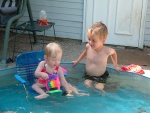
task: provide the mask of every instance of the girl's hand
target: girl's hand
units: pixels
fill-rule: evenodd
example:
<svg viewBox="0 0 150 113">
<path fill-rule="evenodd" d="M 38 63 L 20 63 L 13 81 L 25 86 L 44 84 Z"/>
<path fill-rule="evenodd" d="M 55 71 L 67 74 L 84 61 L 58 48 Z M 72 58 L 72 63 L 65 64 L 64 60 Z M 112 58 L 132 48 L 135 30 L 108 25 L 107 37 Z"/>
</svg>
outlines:
<svg viewBox="0 0 150 113">
<path fill-rule="evenodd" d="M 72 90 L 70 90 L 69 89 L 68 94 L 71 94 L 72 92 Z"/>
<path fill-rule="evenodd" d="M 70 90 L 68 91 L 66 96 L 73 96 L 72 91 L 73 90 Z"/>
<path fill-rule="evenodd" d="M 62 95 L 65 96 L 73 96 L 73 94 L 69 93 L 66 91 L 65 92 L 64 91 Z"/>
<path fill-rule="evenodd" d="M 42 73 L 41 77 L 42 77 L 43 80 L 49 79 L 49 77 L 47 73 Z"/>
</svg>

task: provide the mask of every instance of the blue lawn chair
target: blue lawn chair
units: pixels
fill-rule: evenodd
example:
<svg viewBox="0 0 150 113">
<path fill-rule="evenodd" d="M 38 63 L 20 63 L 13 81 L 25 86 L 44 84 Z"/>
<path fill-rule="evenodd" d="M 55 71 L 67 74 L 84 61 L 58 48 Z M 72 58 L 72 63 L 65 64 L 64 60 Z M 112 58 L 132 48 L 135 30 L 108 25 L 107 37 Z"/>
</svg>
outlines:
<svg viewBox="0 0 150 113">
<path fill-rule="evenodd" d="M 37 67 L 40 61 L 44 60 L 44 51 L 33 51 L 31 52 L 27 52 L 21 53 L 21 54 L 17 56 L 16 60 L 16 64 L 17 74 L 15 74 L 15 78 L 20 81 L 20 82 L 24 84 L 25 83 L 27 82 L 25 81 L 29 81 L 32 85 L 34 82 L 34 74 L 35 70 Z"/>
</svg>

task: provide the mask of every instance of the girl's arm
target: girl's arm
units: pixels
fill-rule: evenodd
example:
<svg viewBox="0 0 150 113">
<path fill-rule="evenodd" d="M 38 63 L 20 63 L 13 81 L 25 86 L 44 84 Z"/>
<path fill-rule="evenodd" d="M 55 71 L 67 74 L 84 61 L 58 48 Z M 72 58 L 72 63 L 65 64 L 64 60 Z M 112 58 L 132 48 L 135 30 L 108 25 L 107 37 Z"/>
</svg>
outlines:
<svg viewBox="0 0 150 113">
<path fill-rule="evenodd" d="M 68 93 L 72 93 L 72 91 L 70 90 L 68 82 L 67 83 L 65 76 L 64 78 L 64 74 L 61 67 L 59 67 L 58 73 L 60 80 L 60 81 L 62 85 Z"/>
<path fill-rule="evenodd" d="M 43 72 L 42 73 L 43 66 L 44 68 L 45 61 L 41 61 L 37 67 L 35 71 L 35 73 L 34 73 L 37 78 L 42 77 L 44 79 L 48 79 L 48 74 Z"/>
</svg>

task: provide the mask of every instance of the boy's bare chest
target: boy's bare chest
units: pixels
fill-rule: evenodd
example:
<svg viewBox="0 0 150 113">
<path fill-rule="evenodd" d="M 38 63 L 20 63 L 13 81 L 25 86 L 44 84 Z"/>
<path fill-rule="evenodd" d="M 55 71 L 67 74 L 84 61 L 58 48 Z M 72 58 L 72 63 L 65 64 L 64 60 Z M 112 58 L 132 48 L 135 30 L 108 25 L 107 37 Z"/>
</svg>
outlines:
<svg viewBox="0 0 150 113">
<path fill-rule="evenodd" d="M 98 62 L 102 62 L 107 60 L 108 56 L 105 52 L 101 52 L 97 53 L 92 51 L 87 51 L 87 60 L 89 60 L 91 62 L 96 62 L 94 63 Z"/>
</svg>

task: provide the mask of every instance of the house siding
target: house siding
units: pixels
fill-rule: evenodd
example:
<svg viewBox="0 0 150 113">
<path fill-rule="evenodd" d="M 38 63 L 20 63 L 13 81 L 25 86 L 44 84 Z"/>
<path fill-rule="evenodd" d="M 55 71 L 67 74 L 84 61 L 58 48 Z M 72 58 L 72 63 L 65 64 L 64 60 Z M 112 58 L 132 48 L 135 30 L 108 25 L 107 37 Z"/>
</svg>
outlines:
<svg viewBox="0 0 150 113">
<path fill-rule="evenodd" d="M 55 26 L 56 36 L 59 37 L 64 38 L 77 39 L 82 40 L 83 24 L 84 2 L 84 0 L 30 0 L 31 7 L 33 16 L 34 21 L 35 20 L 39 18 L 39 13 L 41 10 L 45 10 L 47 13 L 48 21 L 55 22 Z M 144 44 L 142 45 L 149 46 L 150 46 L 150 0 L 148 0 L 148 3 L 146 17 L 144 35 Z M 23 17 L 23 18 L 20 19 L 20 23 L 24 22 L 28 20 L 29 20 L 28 12 L 26 11 Z M 51 29 L 46 31 L 46 35 L 49 36 L 53 36 L 53 29 Z M 37 34 L 39 35 L 43 35 L 42 34 L 38 32 Z"/>
<path fill-rule="evenodd" d="M 150 48 L 150 0 L 148 0 L 148 3 L 146 17 L 145 27 L 144 38 L 144 44 L 145 46 L 149 46 Z"/>
<path fill-rule="evenodd" d="M 77 39 L 82 40 L 83 22 L 83 16 L 84 4 L 84 0 L 30 0 L 31 7 L 32 11 L 33 19 L 35 20 L 39 18 L 39 14 L 41 10 L 45 10 L 47 14 L 47 17 L 48 21 L 53 22 L 55 22 L 55 27 L 56 37 L 69 38 L 73 39 Z M 29 20 L 28 12 L 26 11 L 23 17 L 22 19 L 21 17 L 20 23 L 24 22 L 28 20 Z M 53 29 L 49 29 L 51 30 L 47 30 L 46 33 L 47 36 L 53 36 Z M 39 35 L 42 33 L 36 33 Z"/>
</svg>

